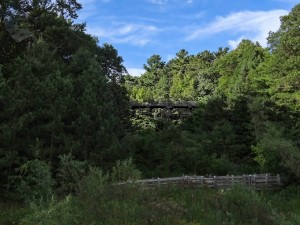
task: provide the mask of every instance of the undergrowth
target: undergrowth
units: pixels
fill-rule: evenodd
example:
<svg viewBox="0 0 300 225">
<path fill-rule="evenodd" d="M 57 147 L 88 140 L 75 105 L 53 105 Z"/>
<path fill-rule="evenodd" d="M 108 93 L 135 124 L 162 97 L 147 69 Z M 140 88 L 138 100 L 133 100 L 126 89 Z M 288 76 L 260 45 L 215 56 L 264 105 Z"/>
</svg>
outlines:
<svg viewBox="0 0 300 225">
<path fill-rule="evenodd" d="M 289 190 L 284 190 L 273 193 L 257 192 L 242 186 L 235 186 L 226 190 L 214 190 L 202 188 L 189 189 L 182 187 L 172 187 L 172 186 L 149 189 L 134 185 L 120 186 L 110 184 L 105 182 L 106 175 L 100 173 L 96 176 L 102 176 L 100 180 L 95 179 L 95 174 L 85 180 L 84 188 L 74 196 L 69 195 L 60 200 L 54 199 L 46 205 L 42 206 L 32 206 L 25 216 L 17 222 L 13 223 L 9 221 L 0 224 L 42 225 L 69 224 L 78 224 L 82 225 L 87 224 L 100 225 L 115 224 L 146 225 L 150 224 L 165 225 L 214 225 L 218 224 L 231 225 L 285 225 L 300 224 L 300 198 L 298 194 L 299 188 L 293 191 Z M 89 188 L 90 184 L 93 188 Z"/>
</svg>

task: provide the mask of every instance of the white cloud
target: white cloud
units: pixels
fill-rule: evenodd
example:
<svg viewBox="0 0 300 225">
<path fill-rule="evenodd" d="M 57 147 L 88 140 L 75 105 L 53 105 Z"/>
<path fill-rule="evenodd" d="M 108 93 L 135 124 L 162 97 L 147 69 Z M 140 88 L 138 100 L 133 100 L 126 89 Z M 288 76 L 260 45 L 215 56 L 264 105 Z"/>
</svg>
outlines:
<svg viewBox="0 0 300 225">
<path fill-rule="evenodd" d="M 193 0 L 146 0 L 150 3 L 158 5 L 167 5 L 169 3 L 180 3 L 191 4 L 195 1 Z"/>
<path fill-rule="evenodd" d="M 206 11 L 200 11 L 199 13 L 195 14 L 190 14 L 178 15 L 176 16 L 183 19 L 192 20 L 196 20 L 202 18 L 206 15 Z"/>
<path fill-rule="evenodd" d="M 111 28 L 103 27 L 88 27 L 87 29 L 88 33 L 89 33 L 96 36 L 100 38 L 105 38 L 109 40 L 109 42 L 116 43 L 125 43 L 137 46 L 143 46 L 147 44 L 153 40 L 150 38 L 160 30 L 156 27 L 151 25 L 133 24 L 114 24 L 109 27 Z"/>
<path fill-rule="evenodd" d="M 131 35 L 129 36 L 118 38 L 111 38 L 111 41 L 114 43 L 125 43 L 137 46 L 144 46 L 150 42 L 151 40 L 148 38 L 143 38 L 135 35 Z"/>
<path fill-rule="evenodd" d="M 128 73 L 133 76 L 141 76 L 144 72 L 145 74 L 145 70 L 137 68 L 127 68 Z"/>
<path fill-rule="evenodd" d="M 168 3 L 168 0 L 148 0 L 149 3 L 160 5 L 164 5 Z"/>
<path fill-rule="evenodd" d="M 215 19 L 215 21 L 203 27 L 197 29 L 189 35 L 187 36 L 186 40 L 192 40 L 223 32 L 229 32 L 236 35 L 240 34 L 240 37 L 236 40 L 229 40 L 229 43 L 232 47 L 237 45 L 235 44 L 243 38 L 252 40 L 253 41 L 257 41 L 263 46 L 267 46 L 267 38 L 270 31 L 275 31 L 279 28 L 280 24 L 280 16 L 285 15 L 289 12 L 285 10 L 273 10 L 271 11 L 243 11 L 231 14 L 227 16 L 223 17 L 219 17 Z"/>
<path fill-rule="evenodd" d="M 97 1 L 95 0 L 80 0 L 79 3 L 84 5 L 89 3 L 93 3 Z M 101 1 L 102 3 L 102 0 Z M 109 1 L 110 0 L 108 0 L 108 1 Z"/>
<path fill-rule="evenodd" d="M 228 42 L 229 46 L 233 49 L 235 49 L 243 39 L 246 39 L 245 36 L 242 36 L 240 37 L 236 40 L 229 40 Z"/>
<path fill-rule="evenodd" d="M 168 54 L 166 58 L 167 58 L 167 61 L 171 61 L 170 60 L 175 58 L 177 56 L 174 54 Z"/>
</svg>

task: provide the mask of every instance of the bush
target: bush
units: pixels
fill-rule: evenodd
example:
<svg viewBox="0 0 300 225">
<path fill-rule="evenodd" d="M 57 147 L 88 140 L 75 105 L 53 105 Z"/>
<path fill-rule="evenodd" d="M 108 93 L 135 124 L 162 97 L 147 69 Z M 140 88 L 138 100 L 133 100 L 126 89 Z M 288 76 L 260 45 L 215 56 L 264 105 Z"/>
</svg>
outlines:
<svg viewBox="0 0 300 225">
<path fill-rule="evenodd" d="M 65 225 L 73 225 L 80 224 L 78 218 L 78 214 L 76 210 L 77 209 L 76 202 L 71 196 L 67 196 L 67 197 L 62 200 L 63 201 L 58 201 L 54 199 L 51 199 L 50 203 L 45 207 L 42 208 L 32 204 L 31 208 L 33 212 L 27 216 L 21 221 L 20 225 L 58 225 L 56 224 Z"/>
<path fill-rule="evenodd" d="M 22 204 L 17 203 L 13 202 L 6 202 L 0 201 L 0 224 L 3 225 L 15 225 L 20 223 L 21 219 L 23 219 L 30 211 L 30 209 Z"/>
<path fill-rule="evenodd" d="M 60 162 L 58 170 L 57 175 L 58 193 L 62 194 L 66 194 L 75 193 L 78 189 L 78 185 L 80 180 L 82 180 L 85 175 L 87 175 L 88 168 L 87 163 L 86 161 L 81 161 L 75 160 L 73 156 L 70 154 L 66 154 L 68 155 L 61 155 L 59 156 Z"/>
<path fill-rule="evenodd" d="M 259 224 L 264 225 L 274 224 L 274 220 L 271 208 L 262 198 L 258 193 L 251 189 L 247 187 L 240 185 L 233 185 L 231 189 L 221 191 L 221 196 L 219 204 L 219 208 L 223 215 L 226 220 L 234 224 Z"/>
<path fill-rule="evenodd" d="M 18 169 L 19 175 L 12 177 L 17 192 L 20 199 L 26 202 L 47 202 L 51 199 L 52 191 L 53 181 L 51 177 L 50 166 L 46 163 L 37 159 L 28 161 L 24 164 Z"/>
<path fill-rule="evenodd" d="M 86 201 L 86 203 L 90 205 L 92 203 L 102 197 L 105 189 L 104 188 L 107 183 L 109 179 L 109 175 L 108 174 L 104 174 L 102 170 L 96 167 L 92 168 L 90 168 L 89 174 L 81 180 L 79 184 L 78 195 L 81 200 Z"/>
<path fill-rule="evenodd" d="M 109 178 L 109 174 L 104 174 L 102 170 L 98 168 L 90 168 L 89 174 L 80 182 L 78 194 L 79 207 L 81 208 L 80 214 L 80 218 L 81 224 L 100 224 L 95 221 L 101 221 L 111 213 L 106 209 L 107 201 L 108 200 L 114 197 L 107 194 L 107 187 Z M 109 209 L 112 210 L 112 208 Z"/>
<path fill-rule="evenodd" d="M 120 181 L 135 180 L 140 179 L 141 175 L 141 173 L 136 167 L 133 163 L 132 157 L 123 161 L 117 161 L 116 164 L 112 169 L 111 177 L 112 181 Z"/>
</svg>

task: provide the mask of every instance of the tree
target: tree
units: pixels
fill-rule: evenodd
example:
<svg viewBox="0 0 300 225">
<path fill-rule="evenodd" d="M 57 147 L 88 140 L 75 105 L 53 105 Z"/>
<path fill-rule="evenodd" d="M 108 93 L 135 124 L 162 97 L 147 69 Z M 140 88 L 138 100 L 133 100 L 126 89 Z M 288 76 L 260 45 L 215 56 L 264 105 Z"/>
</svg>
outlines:
<svg viewBox="0 0 300 225">
<path fill-rule="evenodd" d="M 288 175 L 291 173 L 295 175 L 299 178 L 300 176 L 300 166 L 299 168 L 300 158 L 299 149 L 293 141 L 289 140 L 283 132 L 283 129 L 277 126 L 276 124 L 268 122 L 266 124 L 265 131 L 260 138 L 258 144 L 255 146 L 253 146 L 253 149 L 256 154 L 255 160 L 259 163 L 263 172 L 267 171 L 275 173 L 281 173 L 285 171 Z"/>
<path fill-rule="evenodd" d="M 102 73 L 106 75 L 107 79 L 113 83 L 120 84 L 124 83 L 124 80 L 123 75 L 127 74 L 126 68 L 122 65 L 123 61 L 122 57 L 118 55 L 118 51 L 111 45 L 106 43 L 104 45 L 99 48 L 97 48 L 97 53 L 96 58 L 100 65 L 101 65 L 101 69 Z"/>
<path fill-rule="evenodd" d="M 265 87 L 270 94 L 272 99 L 280 106 L 285 106 L 298 113 L 300 109 L 300 59 L 300 32 L 299 28 L 300 24 L 300 4 L 297 4 L 288 15 L 281 17 L 281 25 L 278 31 L 270 33 L 268 40 L 272 54 L 272 56 L 259 74 L 260 77 L 262 73 L 265 74 Z"/>
<path fill-rule="evenodd" d="M 253 91 L 250 86 L 251 80 L 250 74 L 264 61 L 268 54 L 266 50 L 261 47 L 258 43 L 255 44 L 248 40 L 243 40 L 236 49 L 226 55 L 222 57 L 217 61 L 217 65 L 221 76 L 218 83 L 217 92 L 223 94 L 227 97 L 229 101 L 234 100 L 240 96 L 249 95 Z"/>
<path fill-rule="evenodd" d="M 58 155 L 65 154 L 72 152 L 77 160 L 87 159 L 91 164 L 102 163 L 103 167 L 108 167 L 117 157 L 119 140 L 124 134 L 129 125 L 129 112 L 128 101 L 123 84 L 123 75 L 127 72 L 122 64 L 123 60 L 111 45 L 98 46 L 96 39 L 84 33 L 84 24 L 73 24 L 72 19 L 76 18 L 76 12 L 80 7 L 75 0 L 65 1 L 46 1 L 1 1 L 0 16 L 1 21 L 0 40 L 1 45 L 0 52 L 0 63 L 1 67 L 0 80 L 0 147 L 1 189 L 10 192 L 10 178 L 18 167 L 28 160 L 40 159 L 54 166 L 58 164 Z M 22 29 L 30 31 L 31 35 L 19 41 L 15 39 L 8 27 L 11 23 L 18 30 Z"/>
<path fill-rule="evenodd" d="M 73 43 L 82 41 L 78 35 L 76 39 L 74 37 L 74 31 L 83 31 L 85 25 L 74 25 L 72 19 L 77 18 L 77 12 L 82 6 L 74 0 L 63 1 L 59 0 L 54 1 L 48 0 L 43 0 L 39 1 L 33 0 L 25 0 L 17 1 L 18 0 L 9 1 L 5 0 L 1 2 L 0 17 L 0 24 L 1 28 L 0 33 L 0 43 L 3 43 L 0 53 L 0 63 L 5 63 L 19 55 L 29 45 L 35 40 L 41 38 L 41 37 L 49 43 L 51 42 L 61 54 L 64 59 L 68 59 L 78 45 L 73 44 Z"/>
<path fill-rule="evenodd" d="M 214 93 L 217 86 L 218 80 L 220 76 L 219 72 L 216 66 L 216 61 L 220 58 L 227 53 L 228 50 L 221 48 L 216 52 L 203 51 L 192 57 L 191 62 L 189 68 L 192 75 L 195 81 L 195 95 L 197 100 L 203 102 L 208 101 L 208 99 L 212 97 Z"/>
<path fill-rule="evenodd" d="M 281 17 L 281 25 L 278 31 L 270 33 L 268 40 L 271 54 L 252 74 L 252 81 L 253 85 L 257 90 L 256 92 L 259 96 L 260 104 L 264 106 L 264 111 L 267 116 L 270 123 L 273 123 L 277 126 L 281 126 L 283 130 L 279 134 L 274 132 L 274 128 L 270 128 L 256 119 L 262 130 L 262 135 L 264 136 L 272 132 L 269 136 L 277 137 L 277 141 L 274 140 L 274 144 L 273 148 L 267 146 L 267 140 L 257 138 L 260 140 L 256 146 L 258 152 L 263 151 L 266 156 L 272 155 L 272 151 L 275 151 L 279 159 L 286 164 L 285 168 L 289 168 L 295 174 L 299 173 L 297 167 L 293 166 L 299 163 L 299 133 L 300 129 L 299 122 L 300 98 L 300 68 L 299 66 L 300 62 L 299 53 L 300 55 L 299 35 L 300 15 L 299 17 L 300 7 L 298 3 L 291 11 L 288 15 Z M 290 165 L 286 160 L 290 159 Z M 267 130 L 263 130 L 264 126 Z M 268 160 L 266 158 L 266 166 Z"/>
<path fill-rule="evenodd" d="M 143 75 L 141 79 L 144 84 L 153 86 L 153 85 L 157 84 L 163 74 L 162 74 L 165 64 L 165 62 L 163 62 L 161 56 L 159 55 L 154 55 L 147 59 L 147 64 L 144 64 L 144 68 L 146 71 Z"/>
<path fill-rule="evenodd" d="M 186 50 L 183 49 L 176 53 L 176 57 L 170 61 L 168 67 L 170 68 L 169 73 L 172 80 L 170 90 L 170 97 L 173 101 L 177 101 L 188 100 L 193 98 L 194 90 L 194 81 L 188 71 L 189 63 L 191 58 Z"/>
</svg>

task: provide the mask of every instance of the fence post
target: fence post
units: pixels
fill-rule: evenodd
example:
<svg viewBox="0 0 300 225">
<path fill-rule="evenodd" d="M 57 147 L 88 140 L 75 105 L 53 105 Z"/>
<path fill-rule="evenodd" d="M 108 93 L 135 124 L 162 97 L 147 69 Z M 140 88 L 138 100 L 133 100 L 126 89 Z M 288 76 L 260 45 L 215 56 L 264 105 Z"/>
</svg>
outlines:
<svg viewBox="0 0 300 225">
<path fill-rule="evenodd" d="M 266 173 L 265 178 L 266 187 L 268 187 L 268 173 Z"/>
<path fill-rule="evenodd" d="M 281 185 L 280 175 L 278 173 L 277 175 L 277 181 L 278 185 Z"/>
<path fill-rule="evenodd" d="M 214 188 L 218 187 L 217 186 L 216 180 L 216 176 L 214 176 Z"/>
<path fill-rule="evenodd" d="M 252 187 L 252 175 L 250 173 L 249 178 L 249 186 Z"/>
</svg>

